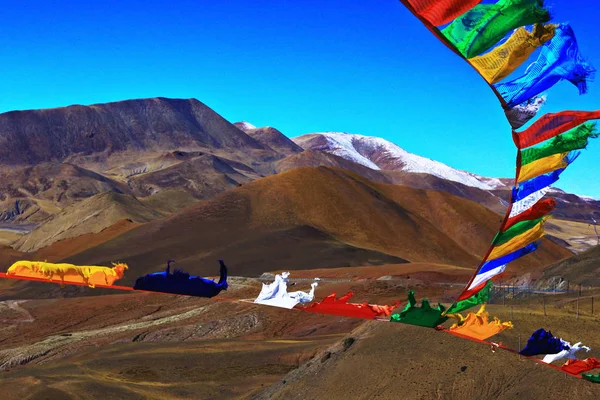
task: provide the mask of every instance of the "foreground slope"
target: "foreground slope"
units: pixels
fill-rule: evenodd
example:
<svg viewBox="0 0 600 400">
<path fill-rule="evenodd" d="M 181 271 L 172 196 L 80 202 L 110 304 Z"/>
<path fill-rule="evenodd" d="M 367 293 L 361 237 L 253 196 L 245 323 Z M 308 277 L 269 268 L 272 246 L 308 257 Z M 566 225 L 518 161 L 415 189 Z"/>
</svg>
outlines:
<svg viewBox="0 0 600 400">
<path fill-rule="evenodd" d="M 598 397 L 600 386 L 570 377 L 504 351 L 491 352 L 489 346 L 475 343 L 427 328 L 293 311 L 228 300 L 250 298 L 260 291 L 260 281 L 234 278 L 228 291 L 217 299 L 189 298 L 164 294 L 140 293 L 80 298 L 0 302 L 0 316 L 4 329 L 0 329 L 0 383 L 4 399 L 89 398 L 211 399 L 216 398 L 261 399 L 398 399 L 538 399 L 594 399 Z M 492 339 L 514 349 L 537 328 L 543 327 L 570 341 L 579 340 L 593 349 L 585 356 L 598 357 L 600 321 L 586 310 L 577 320 L 574 314 L 576 297 L 569 295 L 547 296 L 547 317 L 543 313 L 539 298 L 509 306 L 489 305 L 488 311 L 502 320 L 512 319 L 516 326 Z M 320 299 L 333 291 L 344 293 L 350 288 L 356 292 L 355 300 L 386 304 L 398 299 L 405 303 L 407 287 L 398 282 L 364 280 L 345 283 L 320 282 L 315 298 Z M 417 295 L 436 300 L 447 290 L 433 285 L 416 285 Z M 571 305 L 559 306 L 570 299 Z"/>
<path fill-rule="evenodd" d="M 206 299 L 143 293 L 70 299 L 59 299 L 0 302 L 0 320 L 4 326 L 0 331 L 0 382 L 3 399 L 72 399 L 106 399 L 233 398 L 246 395 L 274 382 L 284 374 L 310 358 L 320 347 L 330 345 L 358 325 L 361 321 L 333 319 L 328 316 L 294 312 L 244 303 L 233 303 Z M 233 280 L 225 296 L 236 294 L 245 297 L 260 291 L 260 282 Z"/>
<path fill-rule="evenodd" d="M 532 360 L 520 359 L 518 355 L 504 351 L 491 352 L 490 347 L 430 329 L 401 324 L 369 322 L 355 330 L 346 340 L 320 352 L 311 360 L 286 375 L 276 383 L 259 394 L 247 397 L 253 399 L 379 399 L 383 400 L 399 398 L 421 400 L 505 399 L 570 399 L 591 400 L 600 397 L 600 386 L 571 377 L 564 377 L 564 373 L 539 365 Z M 564 338 L 580 341 L 594 348 L 600 345 L 597 333 L 600 328 L 600 322 L 595 318 L 575 321 L 573 316 L 555 314 L 544 318 L 538 308 L 533 318 L 531 309 L 514 311 L 515 328 L 494 337 L 493 341 L 518 349 L 519 333 L 524 339 L 541 326 L 551 329 L 554 334 Z M 496 306 L 489 308 L 504 321 L 510 314 L 509 309 Z M 598 357 L 598 352 L 593 351 L 585 355 Z"/>
</svg>

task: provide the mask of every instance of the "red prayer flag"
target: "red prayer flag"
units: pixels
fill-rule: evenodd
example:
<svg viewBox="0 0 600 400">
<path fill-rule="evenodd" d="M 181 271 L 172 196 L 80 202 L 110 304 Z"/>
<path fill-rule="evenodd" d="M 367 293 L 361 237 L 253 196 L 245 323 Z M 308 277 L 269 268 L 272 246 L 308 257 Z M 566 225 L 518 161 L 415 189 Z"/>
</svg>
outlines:
<svg viewBox="0 0 600 400">
<path fill-rule="evenodd" d="M 399 302 L 393 305 L 389 306 L 374 305 L 366 303 L 359 304 L 355 303 L 348 303 L 349 299 L 355 294 L 353 292 L 349 292 L 345 295 L 336 300 L 336 293 L 333 293 L 325 298 L 319 303 L 312 303 L 310 306 L 302 308 L 304 311 L 320 313 L 332 315 L 366 319 L 374 319 L 377 317 L 389 317 L 392 311 L 399 306 Z"/>
<path fill-rule="evenodd" d="M 588 121 L 596 119 L 600 119 L 600 110 L 591 112 L 585 111 L 565 111 L 557 113 L 550 113 L 546 114 L 528 128 L 521 132 L 513 131 L 513 139 L 516 146 L 520 149 L 526 148 L 550 139 L 582 124 Z"/>
<path fill-rule="evenodd" d="M 569 360 L 560 368 L 565 372 L 570 374 L 577 375 L 589 371 L 600 368 L 600 361 L 593 357 L 582 360 Z"/>
<path fill-rule="evenodd" d="M 529 209 L 513 217 L 508 219 L 505 225 L 502 229 L 502 231 L 505 231 L 517 223 L 522 222 L 528 220 L 535 220 L 542 217 L 546 215 L 554 209 L 556 205 L 556 199 L 551 198 L 540 200 Z"/>
<path fill-rule="evenodd" d="M 425 19 L 434 26 L 440 26 L 452 21 L 453 20 L 471 9 L 481 2 L 481 0 L 399 0 L 416 14 Z"/>
</svg>

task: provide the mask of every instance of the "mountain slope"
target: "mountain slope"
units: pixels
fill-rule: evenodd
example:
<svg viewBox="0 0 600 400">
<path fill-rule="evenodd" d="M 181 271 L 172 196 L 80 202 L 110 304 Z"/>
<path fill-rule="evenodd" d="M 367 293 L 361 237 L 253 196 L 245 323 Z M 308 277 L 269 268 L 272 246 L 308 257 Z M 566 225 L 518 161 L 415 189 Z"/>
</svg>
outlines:
<svg viewBox="0 0 600 400">
<path fill-rule="evenodd" d="M 35 166 L 15 169 L 0 170 L 0 221 L 23 223 L 39 223 L 66 207 L 100 193 L 111 191 L 118 193 L 133 194 L 125 183 L 116 181 L 92 171 L 67 163 L 49 162 L 51 163 L 42 163 Z"/>
<path fill-rule="evenodd" d="M 275 169 L 278 173 L 292 170 L 296 168 L 305 167 L 320 167 L 320 166 L 340 168 L 357 174 L 374 182 L 387 183 L 393 183 L 393 179 L 388 176 L 384 171 L 375 170 L 333 154 L 325 152 L 309 150 L 304 150 L 303 152 L 290 155 L 281 160 L 277 161 L 274 165 Z"/>
<path fill-rule="evenodd" d="M 321 350 L 313 358 L 284 376 L 271 386 L 248 398 L 258 400 L 319 399 L 367 399 L 390 400 L 402 399 L 437 400 L 492 399 L 496 400 L 533 399 L 561 400 L 566 399 L 592 400 L 598 398 L 599 388 L 594 384 L 566 376 L 562 373 L 506 351 L 491 352 L 489 346 L 430 329 L 404 324 L 366 322 L 334 345 Z M 577 322 L 573 316 L 566 316 L 550 311 L 546 317 L 540 311 L 540 305 L 528 308 L 523 305 L 514 308 L 515 327 L 490 339 L 516 350 L 521 337 L 526 338 L 541 326 L 552 327 L 552 333 L 564 338 L 574 337 L 593 348 L 599 344 L 598 336 L 599 322 L 593 318 L 582 318 Z M 489 313 L 503 321 L 511 319 L 512 307 L 488 306 Z"/>
<path fill-rule="evenodd" d="M 596 246 L 584 252 L 554 264 L 545 269 L 540 280 L 540 285 L 548 284 L 549 281 L 553 281 L 557 284 L 564 281 L 568 281 L 570 285 L 596 286 L 600 286 L 600 246 Z M 566 287 L 566 283 L 563 285 Z"/>
<path fill-rule="evenodd" d="M 59 213 L 55 215 L 28 234 L 18 239 L 13 245 L 15 249 L 24 252 L 31 252 L 47 246 L 60 240 L 77 237 L 84 234 L 99 232 L 121 220 L 128 219 L 134 222 L 147 222 L 164 216 L 164 214 L 154 211 L 133 197 L 113 192 L 104 192 L 66 208 Z"/>
<path fill-rule="evenodd" d="M 352 264 L 352 253 L 331 260 L 308 251 L 308 242 L 313 241 L 322 249 L 347 245 L 372 252 L 380 264 L 384 262 L 383 255 L 413 262 L 426 261 L 469 267 L 474 267 L 484 253 L 502 218 L 480 205 L 445 193 L 412 189 L 407 187 L 374 183 L 354 174 L 338 169 L 321 167 L 317 168 L 301 168 L 258 180 L 224 193 L 211 200 L 197 203 L 168 218 L 147 223 L 95 248 L 87 250 L 67 260 L 76 263 L 106 264 L 117 260 L 129 262 L 131 269 L 124 283 L 132 283 L 136 276 L 162 268 L 167 259 L 176 259 L 181 267 L 193 273 L 208 275 L 214 273 L 214 260 L 220 258 L 232 260 L 236 275 L 256 275 L 282 267 L 306 269 L 344 267 Z M 554 243 L 547 241 L 536 256 L 520 260 L 512 270 L 516 273 L 523 268 L 540 267 L 571 254 Z"/>
<path fill-rule="evenodd" d="M 72 204 L 106 191 L 110 191 L 144 197 L 166 189 L 182 188 L 197 198 L 213 196 L 227 189 L 273 172 L 271 163 L 285 156 L 262 144 L 231 124 L 205 105 L 194 99 L 151 98 L 85 106 L 72 106 L 53 109 L 17 111 L 0 114 L 0 221 L 19 224 L 38 224 Z M 289 142 L 293 146 L 297 146 L 282 135 L 277 143 Z"/>
<path fill-rule="evenodd" d="M 303 151 L 303 149 L 278 130 L 271 127 L 265 127 L 249 129 L 247 126 L 244 126 L 244 132 L 265 146 L 273 149 L 279 153 L 285 155 L 295 154 Z"/>
<path fill-rule="evenodd" d="M 510 197 L 511 179 L 487 178 L 464 171 L 457 170 L 439 162 L 409 153 L 389 141 L 379 138 L 335 132 L 306 134 L 293 140 L 306 149 L 344 158 L 347 162 L 363 166 L 362 171 L 337 162 L 337 166 L 357 172 L 371 179 L 381 182 L 389 182 L 410 186 L 414 188 L 439 190 L 477 202 L 502 215 L 506 212 Z M 600 201 L 566 193 L 559 189 L 552 189 L 552 195 L 557 201 L 557 206 L 552 215 L 563 220 L 590 223 L 593 218 L 600 219 Z M 295 161 L 289 157 L 277 163 L 283 165 L 289 170 Z M 596 238 L 591 232 L 583 238 L 584 249 L 588 247 L 584 243 Z M 311 165 L 316 166 L 318 157 L 312 157 L 313 161 Z M 569 242 L 575 248 L 579 249 L 581 244 Z M 323 165 L 331 165 L 330 161 L 322 161 Z M 363 171 L 367 168 L 373 171 L 367 174 Z M 302 165 L 302 160 L 296 163 Z M 381 178 L 382 174 L 388 178 Z"/>
<path fill-rule="evenodd" d="M 138 196 L 145 197 L 169 189 L 182 189 L 199 199 L 212 197 L 228 189 L 251 181 L 257 174 L 248 167 L 243 166 L 242 174 L 233 167 L 239 164 L 210 154 L 202 154 L 164 169 L 134 176 L 129 179 L 129 186 Z"/>
</svg>

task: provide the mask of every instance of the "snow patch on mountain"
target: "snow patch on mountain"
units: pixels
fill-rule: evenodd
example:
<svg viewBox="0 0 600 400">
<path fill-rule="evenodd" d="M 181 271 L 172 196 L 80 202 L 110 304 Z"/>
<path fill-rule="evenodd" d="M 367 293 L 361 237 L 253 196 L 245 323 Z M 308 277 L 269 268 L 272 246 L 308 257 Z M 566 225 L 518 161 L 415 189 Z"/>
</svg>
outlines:
<svg viewBox="0 0 600 400">
<path fill-rule="evenodd" d="M 369 159 L 361 154 L 355 147 L 354 142 L 357 139 L 358 135 L 354 135 L 335 132 L 327 132 L 325 133 L 318 133 L 315 135 L 322 135 L 326 140 L 327 144 L 323 146 L 313 147 L 312 150 L 319 150 L 327 152 L 370 168 L 376 170 L 380 170 L 381 168 Z"/>
<path fill-rule="evenodd" d="M 596 198 L 588 196 L 572 194 L 572 195 L 577 197 L 582 200 L 589 203 L 590 202 L 599 202 L 600 200 Z M 549 193 L 553 193 L 558 194 L 558 193 L 563 194 L 569 194 L 563 190 L 559 188 L 554 187 L 550 187 Z M 561 199 L 561 201 L 568 202 L 567 200 Z"/>
<path fill-rule="evenodd" d="M 241 121 L 234 124 L 237 127 L 242 130 L 245 130 L 256 129 L 256 126 L 253 125 L 245 121 Z"/>
<path fill-rule="evenodd" d="M 580 198 L 588 202 L 597 202 L 600 201 L 596 198 L 588 196 L 580 195 L 576 195 Z"/>
<path fill-rule="evenodd" d="M 319 135 L 325 139 L 327 144 L 311 147 L 312 150 L 319 150 L 327 152 L 376 170 L 394 170 L 417 173 L 426 173 L 444 179 L 485 190 L 490 190 L 505 186 L 500 179 L 483 177 L 464 171 L 455 169 L 440 162 L 410 153 L 385 139 L 341 132 L 311 133 L 302 137 Z"/>
</svg>

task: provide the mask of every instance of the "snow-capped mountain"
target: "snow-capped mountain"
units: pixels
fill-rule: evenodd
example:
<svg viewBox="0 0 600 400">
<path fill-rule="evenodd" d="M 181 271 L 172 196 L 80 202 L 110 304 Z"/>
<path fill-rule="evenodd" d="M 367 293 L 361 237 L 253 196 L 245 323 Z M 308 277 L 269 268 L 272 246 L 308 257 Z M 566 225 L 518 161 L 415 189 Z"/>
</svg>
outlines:
<svg viewBox="0 0 600 400">
<path fill-rule="evenodd" d="M 307 134 L 293 139 L 294 142 L 305 149 L 324 151 L 357 163 L 375 170 L 387 170 L 429 174 L 441 178 L 484 190 L 491 190 L 504 187 L 507 185 L 498 178 L 489 178 L 476 175 L 466 171 L 458 170 L 440 162 L 410 153 L 391 142 L 381 138 L 338 132 L 324 132 Z"/>
</svg>

